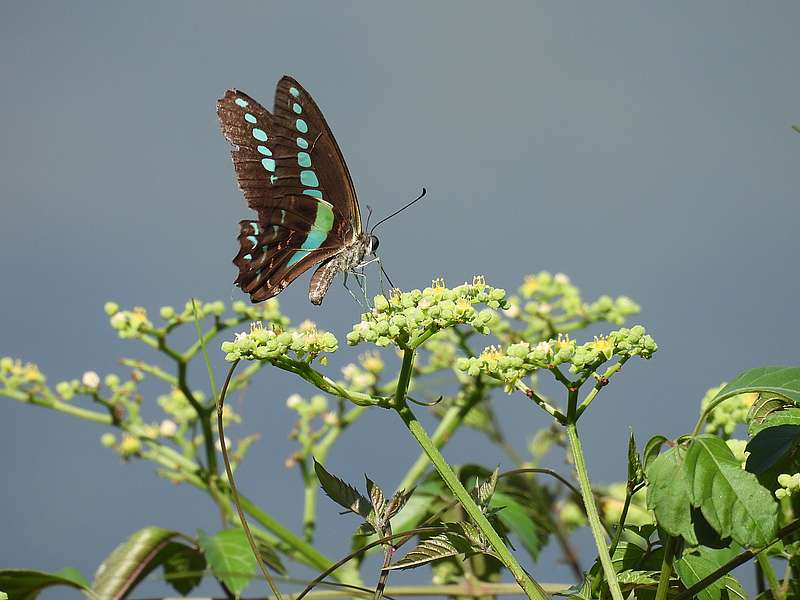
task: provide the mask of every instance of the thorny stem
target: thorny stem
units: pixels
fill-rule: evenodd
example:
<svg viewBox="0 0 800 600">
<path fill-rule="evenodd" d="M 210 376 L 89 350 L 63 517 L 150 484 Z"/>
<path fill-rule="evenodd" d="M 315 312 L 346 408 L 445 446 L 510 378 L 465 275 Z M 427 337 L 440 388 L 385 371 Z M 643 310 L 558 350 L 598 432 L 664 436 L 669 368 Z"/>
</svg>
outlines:
<svg viewBox="0 0 800 600">
<path fill-rule="evenodd" d="M 425 452 L 444 481 L 458 499 L 469 516 L 485 537 L 501 561 L 509 570 L 529 598 L 537 600 L 547 600 L 548 596 L 537 582 L 526 573 L 463 486 L 454 472 L 434 444 L 407 404 L 405 398 L 412 372 L 415 351 L 412 346 L 404 351 L 403 360 L 394 400 L 395 408 L 410 432 Z"/>
<path fill-rule="evenodd" d="M 574 419 L 574 411 L 569 410 L 571 419 L 566 428 L 567 436 L 569 441 L 588 521 L 593 535 L 608 586 L 614 600 L 624 600 L 606 543 L 602 526 L 590 482 L 580 439 Z M 574 406 L 576 392 L 570 391 L 570 409 Z"/>
<path fill-rule="evenodd" d="M 272 577 L 266 567 L 256 545 L 242 508 L 229 459 L 225 440 L 223 412 L 225 396 L 232 376 L 239 362 L 238 358 L 232 363 L 227 375 L 217 403 L 217 421 L 219 438 L 224 464 L 230 487 L 232 497 L 236 507 L 242 526 L 259 567 L 272 592 L 278 600 L 282 600 L 280 593 Z"/>
</svg>

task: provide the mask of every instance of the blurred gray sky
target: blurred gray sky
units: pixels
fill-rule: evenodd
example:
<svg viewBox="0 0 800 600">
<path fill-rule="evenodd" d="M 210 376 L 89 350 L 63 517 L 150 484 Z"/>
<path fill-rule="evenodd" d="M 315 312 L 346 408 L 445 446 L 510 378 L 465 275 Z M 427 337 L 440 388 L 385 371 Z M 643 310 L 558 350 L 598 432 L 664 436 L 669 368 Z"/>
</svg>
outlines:
<svg viewBox="0 0 800 600">
<path fill-rule="evenodd" d="M 623 479 L 626 430 L 632 425 L 641 441 L 655 433 L 677 435 L 692 426 L 703 391 L 746 367 L 797 362 L 797 211 L 800 186 L 800 137 L 789 127 L 800 120 L 799 38 L 800 4 L 769 2 L 657 2 L 227 3 L 3 3 L 0 7 L 0 199 L 0 266 L 3 272 L 0 353 L 38 362 L 53 382 L 87 371 L 118 372 L 117 357 L 143 353 L 111 332 L 101 309 L 106 299 L 153 308 L 183 302 L 190 296 L 225 300 L 242 297 L 231 285 L 238 219 L 248 217 L 214 113 L 215 99 L 235 85 L 271 106 L 275 82 L 285 72 L 295 75 L 320 103 L 346 156 L 362 201 L 384 215 L 428 187 L 428 199 L 382 228 L 381 254 L 395 282 L 408 289 L 443 275 L 452 285 L 481 272 L 495 285 L 515 288 L 525 274 L 545 269 L 568 273 L 590 298 L 602 293 L 628 294 L 644 306 L 640 319 L 661 346 L 653 361 L 633 363 L 593 407 L 584 427 L 591 471 L 597 482 Z M 97 426 L 0 399 L 0 460 L 5 490 L 0 496 L 0 565 L 54 570 L 73 565 L 89 575 L 116 543 L 143 525 L 215 530 L 218 521 L 210 503 L 193 491 L 160 481 L 147 463 L 125 465 L 99 445 Z M 283 402 L 291 391 L 311 392 L 282 373 L 265 372 L 243 407 L 248 429 L 266 433 L 238 475 L 246 491 L 299 531 L 300 482 L 281 463 L 292 448 L 285 435 L 292 418 Z M 383 412 L 371 414 L 329 458 L 330 468 L 356 481 L 365 470 L 390 489 L 417 453 L 395 419 Z M 280 296 L 293 321 L 311 318 L 343 339 L 359 310 L 337 285 L 320 310 L 307 303 L 305 278 Z M 546 420 L 516 396 L 498 403 L 509 437 L 519 445 Z M 322 501 L 320 547 L 331 555 L 342 555 L 354 523 Z M 453 460 L 492 463 L 504 460 L 478 436 L 465 432 L 444 453 Z M 545 580 L 566 580 L 569 575 L 550 552 L 535 570 Z M 157 582 L 141 592 L 162 593 Z"/>
</svg>

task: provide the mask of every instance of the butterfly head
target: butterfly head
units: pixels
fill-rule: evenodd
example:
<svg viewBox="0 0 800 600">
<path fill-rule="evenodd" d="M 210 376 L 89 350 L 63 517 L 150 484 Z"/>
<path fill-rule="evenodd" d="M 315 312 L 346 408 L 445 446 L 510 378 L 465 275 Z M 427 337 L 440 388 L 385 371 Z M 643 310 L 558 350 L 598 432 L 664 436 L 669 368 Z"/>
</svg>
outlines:
<svg viewBox="0 0 800 600">
<path fill-rule="evenodd" d="M 379 245 L 379 239 L 374 235 L 369 235 L 367 239 L 367 253 L 369 254 L 376 255 L 376 252 Z"/>
</svg>

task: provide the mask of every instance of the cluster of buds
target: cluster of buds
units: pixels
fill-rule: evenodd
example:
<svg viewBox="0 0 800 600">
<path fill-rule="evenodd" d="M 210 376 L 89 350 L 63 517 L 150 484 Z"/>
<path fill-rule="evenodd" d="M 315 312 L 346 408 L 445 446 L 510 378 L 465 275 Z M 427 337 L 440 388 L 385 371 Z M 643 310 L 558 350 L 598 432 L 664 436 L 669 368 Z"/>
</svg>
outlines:
<svg viewBox="0 0 800 600">
<path fill-rule="evenodd" d="M 180 424 L 190 424 L 198 419 L 198 415 L 186 396 L 183 391 L 174 386 L 169 393 L 158 396 L 158 403 L 162 410 Z M 205 394 L 201 391 L 193 391 L 192 396 L 202 405 L 205 401 Z"/>
<path fill-rule="evenodd" d="M 422 290 L 416 289 L 406 292 L 395 291 L 387 297 L 380 295 L 375 297 L 373 311 L 362 314 L 362 319 L 347 336 L 348 344 L 353 345 L 363 342 L 370 342 L 383 347 L 393 343 L 399 347 L 425 332 L 431 333 L 449 327 L 461 324 L 471 325 L 477 332 L 489 334 L 491 324 L 499 318 L 493 309 L 505 308 L 505 290 L 488 286 L 482 276 L 476 276 L 471 284 L 466 283 L 451 289 L 446 287 L 442 279 L 434 280 L 431 286 Z M 479 303 L 488 307 L 481 310 L 475 308 Z"/>
<path fill-rule="evenodd" d="M 509 391 L 516 382 L 542 368 L 552 368 L 564 364 L 569 364 L 569 370 L 574 373 L 593 371 L 603 363 L 615 357 L 625 359 L 636 355 L 648 360 L 657 349 L 657 345 L 641 325 L 630 328 L 622 328 L 603 337 L 597 337 L 592 341 L 579 345 L 567 336 L 560 336 L 556 339 L 540 343 L 534 346 L 527 342 L 521 342 L 510 345 L 504 349 L 492 346 L 486 349 L 480 356 L 471 358 L 460 358 L 456 363 L 456 367 L 474 377 L 483 372 L 499 379 L 505 383 Z"/>
<path fill-rule="evenodd" d="M 294 452 L 285 460 L 285 468 L 292 468 L 312 454 L 314 445 L 329 429 L 339 424 L 339 418 L 336 412 L 328 409 L 328 402 L 326 397 L 320 394 L 313 395 L 310 399 L 306 400 L 300 394 L 293 394 L 286 400 L 286 406 L 297 413 L 298 420 L 289 435 L 290 439 L 294 439 L 301 445 L 301 449 Z M 315 425 L 314 420 L 321 417 L 321 424 Z"/>
<path fill-rule="evenodd" d="M 727 399 L 716 406 L 706 418 L 705 432 L 729 437 L 733 434 L 737 426 L 746 423 L 749 411 L 758 397 L 758 393 L 744 393 Z M 724 386 L 720 386 L 708 390 L 701 401 L 701 415 Z"/>
<path fill-rule="evenodd" d="M 0 383 L 5 387 L 12 389 L 18 389 L 22 388 L 30 390 L 35 387 L 44 385 L 47 380 L 37 365 L 33 363 L 23 363 L 18 359 L 14 359 L 10 357 L 4 357 L 0 359 Z"/>
<path fill-rule="evenodd" d="M 781 487 L 775 491 L 775 495 L 779 500 L 793 495 L 800 492 L 800 473 L 796 473 L 792 475 L 783 473 L 779 475 L 777 478 L 778 485 Z"/>
<path fill-rule="evenodd" d="M 628 317 L 639 312 L 641 308 L 628 297 L 622 296 L 615 298 L 605 295 L 590 303 L 584 302 L 577 287 L 573 285 L 568 277 L 561 273 L 554 274 L 544 271 L 538 274 L 527 276 L 518 291 L 519 295 L 510 297 L 506 317 L 527 321 L 529 328 L 526 337 L 533 340 L 541 334 L 553 335 L 563 326 L 578 323 L 585 325 L 601 321 L 622 325 Z"/>
<path fill-rule="evenodd" d="M 312 322 L 306 322 L 297 328 L 284 331 L 279 327 L 266 328 L 259 322 L 253 322 L 249 331 L 236 334 L 234 341 L 227 341 L 222 344 L 222 351 L 226 353 L 225 360 L 231 362 L 238 360 L 273 360 L 294 353 L 297 359 L 311 361 L 322 353 L 331 353 L 337 351 L 338 343 L 335 336 L 331 333 L 318 330 Z"/>
<path fill-rule="evenodd" d="M 352 363 L 347 364 L 341 370 L 348 388 L 354 391 L 363 392 L 370 390 L 377 385 L 379 378 L 385 367 L 384 361 L 378 352 L 368 352 L 358 357 L 358 364 Z"/>
<path fill-rule="evenodd" d="M 104 311 L 110 318 L 110 324 L 112 328 L 116 330 L 120 338 L 135 338 L 153 329 L 153 324 L 149 319 L 146 309 L 142 307 L 135 307 L 131 310 L 120 310 L 119 306 L 113 302 L 107 302 L 104 307 Z"/>
</svg>

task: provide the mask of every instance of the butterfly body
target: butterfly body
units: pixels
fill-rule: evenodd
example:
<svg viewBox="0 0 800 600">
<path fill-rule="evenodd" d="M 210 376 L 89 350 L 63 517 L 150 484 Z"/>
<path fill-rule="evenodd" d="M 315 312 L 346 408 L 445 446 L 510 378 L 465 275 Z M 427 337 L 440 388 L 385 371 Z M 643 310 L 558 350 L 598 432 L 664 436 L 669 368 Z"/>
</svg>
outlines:
<svg viewBox="0 0 800 600">
<path fill-rule="evenodd" d="M 232 155 L 239 185 L 256 217 L 240 222 L 239 251 L 233 262 L 240 271 L 235 283 L 256 303 L 278 294 L 303 272 L 318 265 L 310 283 L 309 298 L 314 305 L 321 303 L 335 276 L 339 273 L 357 272 L 377 247 L 377 238 L 363 232 L 360 211 L 351 179 L 341 152 L 321 112 L 309 94 L 292 77 L 284 76 L 277 85 L 274 109 L 272 114 L 245 93 L 231 89 L 218 101 L 217 112 L 223 134 L 233 147 Z"/>
</svg>

